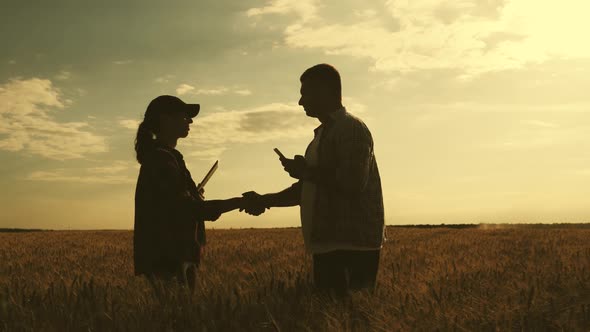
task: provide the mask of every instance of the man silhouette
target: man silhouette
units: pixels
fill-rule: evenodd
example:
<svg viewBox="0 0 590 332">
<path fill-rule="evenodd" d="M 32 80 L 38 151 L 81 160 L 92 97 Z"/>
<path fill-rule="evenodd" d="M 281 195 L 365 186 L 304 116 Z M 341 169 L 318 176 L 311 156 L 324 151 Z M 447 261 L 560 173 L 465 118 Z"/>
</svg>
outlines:
<svg viewBox="0 0 590 332">
<path fill-rule="evenodd" d="M 299 181 L 281 192 L 262 195 L 252 192 L 244 194 L 249 202 L 246 212 L 257 215 L 267 208 L 300 205 L 301 223 L 306 251 L 312 254 L 314 283 L 318 289 L 334 289 L 338 294 L 350 289 L 374 288 L 378 267 L 380 252 L 384 238 L 384 211 L 381 184 L 370 131 L 361 120 L 347 112 L 341 101 L 341 79 L 337 70 L 329 64 L 319 64 L 306 70 L 300 77 L 301 85 L 299 105 L 303 107 L 307 116 L 317 118 L 322 124 L 315 129 L 314 138 L 309 145 L 304 156 L 297 156 L 293 159 L 279 157 L 286 172 Z"/>
</svg>

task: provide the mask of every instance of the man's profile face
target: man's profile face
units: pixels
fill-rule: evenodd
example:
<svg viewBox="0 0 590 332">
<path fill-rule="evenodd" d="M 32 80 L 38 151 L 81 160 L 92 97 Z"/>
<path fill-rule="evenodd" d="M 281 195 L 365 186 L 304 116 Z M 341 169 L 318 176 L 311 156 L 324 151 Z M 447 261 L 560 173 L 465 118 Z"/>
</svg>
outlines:
<svg viewBox="0 0 590 332">
<path fill-rule="evenodd" d="M 305 111 L 307 116 L 316 118 L 325 111 L 325 98 L 322 96 L 321 89 L 319 89 L 318 84 L 312 81 L 305 81 L 301 83 L 300 93 L 301 95 L 298 104 L 303 107 Z"/>
</svg>

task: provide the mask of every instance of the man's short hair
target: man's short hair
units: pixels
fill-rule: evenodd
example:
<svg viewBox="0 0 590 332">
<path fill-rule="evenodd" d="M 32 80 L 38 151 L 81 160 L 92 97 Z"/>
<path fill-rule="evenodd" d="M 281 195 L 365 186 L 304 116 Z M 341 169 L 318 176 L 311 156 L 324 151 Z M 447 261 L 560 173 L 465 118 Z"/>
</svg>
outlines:
<svg viewBox="0 0 590 332">
<path fill-rule="evenodd" d="M 323 63 L 324 64 L 319 64 L 309 68 L 301 75 L 300 80 L 303 84 L 304 81 L 311 81 L 317 83 L 321 83 L 322 86 L 326 88 L 326 90 L 334 95 L 340 101 L 342 97 L 341 78 L 339 72 L 331 65 Z"/>
</svg>

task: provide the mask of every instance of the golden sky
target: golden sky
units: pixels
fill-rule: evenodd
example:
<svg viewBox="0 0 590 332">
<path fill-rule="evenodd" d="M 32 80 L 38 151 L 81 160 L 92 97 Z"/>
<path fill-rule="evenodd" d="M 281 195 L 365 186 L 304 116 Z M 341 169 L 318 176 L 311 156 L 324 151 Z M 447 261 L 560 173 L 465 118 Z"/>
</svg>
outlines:
<svg viewBox="0 0 590 332">
<path fill-rule="evenodd" d="M 293 182 L 283 170 L 271 148 L 278 147 L 287 155 L 303 154 L 317 124 L 298 107 L 300 73 L 314 64 L 331 63 L 341 72 L 345 107 L 365 121 L 373 134 L 382 179 L 387 224 L 510 222 L 582 222 L 590 220 L 590 93 L 590 46 L 585 35 L 590 29 L 590 3 L 584 1 L 478 0 L 348 1 L 283 0 L 205 1 L 104 1 L 90 5 L 62 0 L 31 8 L 25 3 L 3 4 L 0 13 L 0 34 L 5 43 L 0 60 L 0 227 L 96 229 L 133 228 L 133 197 L 138 169 L 133 152 L 134 133 L 149 101 L 159 94 L 174 94 L 189 102 L 199 102 L 203 106 L 188 138 L 178 144 L 197 183 L 216 159 L 221 166 L 205 190 L 208 198 L 229 198 L 253 189 L 262 193 L 280 191 Z M 209 227 L 276 227 L 299 225 L 298 208 L 274 209 L 257 218 L 234 212 L 225 215 Z"/>
</svg>

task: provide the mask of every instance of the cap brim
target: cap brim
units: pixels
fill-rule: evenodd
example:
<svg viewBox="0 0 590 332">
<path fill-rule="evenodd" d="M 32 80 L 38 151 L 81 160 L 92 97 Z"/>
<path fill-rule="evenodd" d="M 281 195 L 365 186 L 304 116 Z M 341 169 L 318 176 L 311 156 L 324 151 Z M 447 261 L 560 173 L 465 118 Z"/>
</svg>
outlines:
<svg viewBox="0 0 590 332">
<path fill-rule="evenodd" d="M 199 113 L 200 109 L 200 104 L 186 104 L 186 111 L 188 115 L 192 118 L 196 117 Z"/>
</svg>

